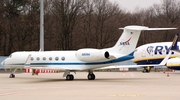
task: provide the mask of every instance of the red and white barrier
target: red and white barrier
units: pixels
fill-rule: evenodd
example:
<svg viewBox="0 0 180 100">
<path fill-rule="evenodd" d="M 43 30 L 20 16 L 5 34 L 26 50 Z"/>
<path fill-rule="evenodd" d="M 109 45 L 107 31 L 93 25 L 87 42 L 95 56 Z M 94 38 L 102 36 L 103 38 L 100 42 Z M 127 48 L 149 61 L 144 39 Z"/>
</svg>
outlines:
<svg viewBox="0 0 180 100">
<path fill-rule="evenodd" d="M 171 70 L 171 72 L 175 72 L 175 70 Z"/>
<path fill-rule="evenodd" d="M 55 70 L 51 70 L 39 69 L 35 69 L 35 73 L 57 73 L 57 71 Z M 27 73 L 32 73 L 33 71 L 33 69 L 24 69 L 24 72 Z"/>
</svg>

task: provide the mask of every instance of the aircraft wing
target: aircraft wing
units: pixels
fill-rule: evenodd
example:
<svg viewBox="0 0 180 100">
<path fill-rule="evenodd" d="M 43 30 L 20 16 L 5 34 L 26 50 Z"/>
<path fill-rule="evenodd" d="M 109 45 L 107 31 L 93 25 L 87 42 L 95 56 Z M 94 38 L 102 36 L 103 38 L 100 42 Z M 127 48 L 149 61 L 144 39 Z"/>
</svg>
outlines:
<svg viewBox="0 0 180 100">
<path fill-rule="evenodd" d="M 149 65 L 151 64 L 147 65 L 123 65 L 111 66 L 99 68 L 97 69 L 108 69 L 121 68 L 143 68 L 149 66 L 165 66 L 163 65 L 155 64 Z"/>
</svg>

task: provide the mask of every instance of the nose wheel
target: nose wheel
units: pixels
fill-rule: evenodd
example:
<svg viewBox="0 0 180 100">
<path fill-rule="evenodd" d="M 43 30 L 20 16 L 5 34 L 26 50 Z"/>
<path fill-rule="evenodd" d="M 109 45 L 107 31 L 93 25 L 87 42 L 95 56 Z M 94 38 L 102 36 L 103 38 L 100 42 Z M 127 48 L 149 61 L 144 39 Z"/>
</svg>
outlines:
<svg viewBox="0 0 180 100">
<path fill-rule="evenodd" d="M 15 68 L 13 72 L 10 74 L 9 78 L 15 78 L 15 74 L 13 73 L 15 73 L 17 69 Z"/>
<path fill-rule="evenodd" d="M 15 76 L 12 72 L 12 74 L 10 74 L 9 78 L 15 78 Z"/>
</svg>

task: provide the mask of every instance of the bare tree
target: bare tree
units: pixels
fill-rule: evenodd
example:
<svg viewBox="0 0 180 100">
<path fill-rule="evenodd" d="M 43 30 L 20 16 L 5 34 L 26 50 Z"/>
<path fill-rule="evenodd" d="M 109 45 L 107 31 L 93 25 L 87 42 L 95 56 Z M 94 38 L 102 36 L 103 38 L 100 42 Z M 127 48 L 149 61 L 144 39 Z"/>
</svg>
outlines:
<svg viewBox="0 0 180 100">
<path fill-rule="evenodd" d="M 117 4 L 113 4 L 107 0 L 44 0 L 45 8 L 44 6 L 45 15 L 45 25 L 44 23 L 45 31 L 45 46 L 46 50 L 61 49 L 61 50 L 74 49 L 78 49 L 83 47 L 98 48 L 102 48 L 112 46 L 116 42 L 119 37 L 119 33 L 123 32 L 117 29 L 120 27 L 123 27 L 129 25 L 142 25 L 150 27 L 180 27 L 180 1 L 174 0 L 163 0 L 161 4 L 156 4 L 146 9 L 138 9 L 134 12 L 127 12 L 121 9 Z M 0 38 L 1 42 L 0 49 L 0 55 L 9 55 L 11 52 L 19 50 L 39 50 L 39 12 L 39 0 L 0 0 Z M 169 31 L 143 31 L 144 34 L 141 35 L 138 43 L 138 46 L 146 43 L 160 41 L 171 41 L 175 33 L 178 32 L 180 29 L 170 32 L 174 34 L 170 34 Z"/>
<path fill-rule="evenodd" d="M 15 42 L 15 37 L 17 33 L 16 29 L 17 29 L 16 27 L 18 26 L 16 25 L 21 23 L 18 23 L 22 8 L 23 6 L 24 4 L 25 6 L 26 0 L 3 0 L 3 8 L 4 6 L 3 19 L 7 22 L 5 22 L 6 24 L 4 26 L 4 30 L 5 34 L 4 35 L 4 39 L 5 43 L 3 47 L 4 49 L 4 53 L 5 55 L 9 55 L 11 52 L 15 50 L 15 46 L 14 45 L 16 41 Z"/>
<path fill-rule="evenodd" d="M 114 18 L 113 16 L 117 15 L 119 12 L 119 10 L 118 5 L 113 4 L 106 0 L 94 0 L 94 5 L 95 3 L 94 10 L 94 27 L 95 31 L 93 37 L 95 41 L 94 43 L 96 43 L 93 45 L 97 45 L 94 47 L 99 48 L 101 48 L 105 46 L 106 44 L 107 41 L 108 43 L 109 38 L 113 36 L 113 33 L 109 33 L 108 30 L 112 30 L 109 28 L 113 28 L 109 26 L 110 23 L 114 23 L 115 25 L 116 21 L 111 19 L 115 19 Z M 115 22 L 110 22 L 113 21 Z"/>
<path fill-rule="evenodd" d="M 53 4 L 54 8 L 52 11 L 55 16 L 56 16 L 56 20 L 58 21 L 59 29 L 59 35 L 61 40 L 60 40 L 59 44 L 61 44 L 61 49 L 65 50 L 70 49 L 72 49 L 72 44 L 71 37 L 73 36 L 71 36 L 75 26 L 78 21 L 77 17 L 79 13 L 79 11 L 82 7 L 84 3 L 84 0 L 55 0 Z"/>
</svg>

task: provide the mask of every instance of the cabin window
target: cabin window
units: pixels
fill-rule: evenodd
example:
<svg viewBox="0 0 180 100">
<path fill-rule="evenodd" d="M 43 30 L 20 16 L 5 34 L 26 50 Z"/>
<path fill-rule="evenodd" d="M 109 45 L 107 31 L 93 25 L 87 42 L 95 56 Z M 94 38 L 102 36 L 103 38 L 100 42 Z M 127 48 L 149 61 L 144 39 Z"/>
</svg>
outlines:
<svg viewBox="0 0 180 100">
<path fill-rule="evenodd" d="M 55 60 L 58 61 L 59 59 L 59 57 L 56 57 Z"/>
<path fill-rule="evenodd" d="M 33 56 L 32 58 L 31 56 L 31 61 L 34 60 Z"/>
<path fill-rule="evenodd" d="M 46 57 L 43 57 L 43 60 L 46 60 Z"/>
<path fill-rule="evenodd" d="M 40 60 L 40 58 L 38 57 L 35 59 Z"/>
<path fill-rule="evenodd" d="M 52 59 L 52 57 L 49 57 L 50 62 Z"/>
<path fill-rule="evenodd" d="M 62 57 L 61 60 L 64 61 L 65 59 L 65 57 Z"/>
<path fill-rule="evenodd" d="M 13 55 L 8 56 L 11 58 L 12 56 Z"/>
</svg>

